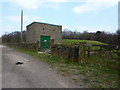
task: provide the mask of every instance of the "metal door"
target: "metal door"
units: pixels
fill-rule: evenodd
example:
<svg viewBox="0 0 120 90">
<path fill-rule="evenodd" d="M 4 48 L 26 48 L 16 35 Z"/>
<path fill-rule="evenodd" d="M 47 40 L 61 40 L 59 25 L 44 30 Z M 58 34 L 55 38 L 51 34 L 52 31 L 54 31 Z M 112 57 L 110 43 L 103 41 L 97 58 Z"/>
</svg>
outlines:
<svg viewBox="0 0 120 90">
<path fill-rule="evenodd" d="M 43 49 L 49 49 L 50 47 L 50 36 L 40 36 L 40 48 Z"/>
</svg>

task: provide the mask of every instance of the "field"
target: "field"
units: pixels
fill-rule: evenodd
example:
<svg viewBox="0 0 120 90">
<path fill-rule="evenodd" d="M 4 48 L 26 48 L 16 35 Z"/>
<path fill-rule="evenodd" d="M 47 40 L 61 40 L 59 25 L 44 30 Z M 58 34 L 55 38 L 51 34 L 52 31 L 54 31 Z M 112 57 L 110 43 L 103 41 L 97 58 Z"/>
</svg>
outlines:
<svg viewBox="0 0 120 90">
<path fill-rule="evenodd" d="M 99 45 L 108 45 L 106 44 L 98 41 L 86 40 L 81 40 L 69 39 L 63 39 L 62 42 L 62 44 L 65 44 L 72 45 L 76 43 L 79 44 L 79 42 L 86 42 L 86 44 L 90 44 Z"/>
<path fill-rule="evenodd" d="M 75 43 L 78 44 L 81 42 L 86 42 L 86 44 L 100 45 L 106 45 L 108 44 L 97 41 L 87 40 L 82 40 L 68 39 L 63 39 L 62 42 L 62 44 L 67 45 L 74 45 Z M 90 50 L 99 50 L 101 48 L 98 46 L 94 46 L 90 47 Z M 87 46 L 86 50 L 88 48 Z"/>
</svg>

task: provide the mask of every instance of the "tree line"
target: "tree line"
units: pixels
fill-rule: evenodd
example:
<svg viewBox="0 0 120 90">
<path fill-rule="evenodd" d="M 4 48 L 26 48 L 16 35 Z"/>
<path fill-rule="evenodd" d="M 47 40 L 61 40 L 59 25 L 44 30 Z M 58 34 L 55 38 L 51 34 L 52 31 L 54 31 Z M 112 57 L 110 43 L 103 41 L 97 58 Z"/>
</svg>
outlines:
<svg viewBox="0 0 120 90">
<path fill-rule="evenodd" d="M 62 32 L 62 38 L 65 39 L 72 39 L 87 40 L 91 40 L 98 41 L 112 45 L 120 45 L 120 30 L 118 30 L 114 33 L 110 33 L 102 31 L 98 31 L 93 33 L 85 31 L 81 33 L 76 31 L 73 31 L 66 29 Z"/>
<path fill-rule="evenodd" d="M 120 30 L 116 30 L 116 32 L 114 33 L 109 33 L 102 31 L 98 31 L 93 33 L 85 31 L 81 33 L 76 31 L 73 31 L 66 29 L 62 31 L 62 39 L 72 39 L 87 40 L 93 40 L 98 41 L 112 45 L 120 45 Z M 2 36 L 2 43 L 12 43 L 16 44 L 20 43 L 20 36 L 21 32 L 20 31 L 16 31 L 11 33 L 6 33 L 3 35 Z M 26 31 L 23 31 L 22 34 L 23 38 L 22 39 L 23 43 L 26 42 Z"/>
<path fill-rule="evenodd" d="M 19 31 L 15 31 L 11 33 L 6 33 L 3 35 L 2 36 L 2 43 L 10 43 L 13 44 L 11 43 L 16 44 L 20 44 L 20 38 L 21 32 Z M 26 31 L 22 31 L 22 34 L 23 38 L 22 39 L 23 43 L 26 42 Z"/>
</svg>

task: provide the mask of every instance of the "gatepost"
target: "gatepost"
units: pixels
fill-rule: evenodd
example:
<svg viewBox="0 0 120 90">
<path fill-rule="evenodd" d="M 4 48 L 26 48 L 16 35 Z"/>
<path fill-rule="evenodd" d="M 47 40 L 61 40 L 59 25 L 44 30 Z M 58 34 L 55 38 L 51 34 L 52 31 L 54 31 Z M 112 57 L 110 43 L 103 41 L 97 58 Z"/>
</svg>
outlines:
<svg viewBox="0 0 120 90">
<path fill-rule="evenodd" d="M 85 46 L 86 42 L 80 42 L 79 45 L 79 63 L 82 63 L 85 55 Z"/>
</svg>

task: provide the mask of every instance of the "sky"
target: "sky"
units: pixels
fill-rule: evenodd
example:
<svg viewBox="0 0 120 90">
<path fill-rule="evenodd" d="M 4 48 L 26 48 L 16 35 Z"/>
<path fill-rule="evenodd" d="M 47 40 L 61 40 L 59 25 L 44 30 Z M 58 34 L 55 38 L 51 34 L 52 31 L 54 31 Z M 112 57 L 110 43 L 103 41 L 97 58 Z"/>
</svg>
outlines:
<svg viewBox="0 0 120 90">
<path fill-rule="evenodd" d="M 20 20 L 21 10 L 23 10 L 24 19 L 23 30 L 26 30 L 26 26 L 35 21 L 37 22 L 41 22 L 53 24 L 62 25 L 62 30 L 67 29 L 74 31 L 82 32 L 85 31 L 91 32 L 102 31 L 114 33 L 118 28 L 118 1 L 120 0 L 0 0 L 0 29 L 1 31 L 0 36 L 3 34 L 21 30 L 20 27 Z"/>
</svg>

